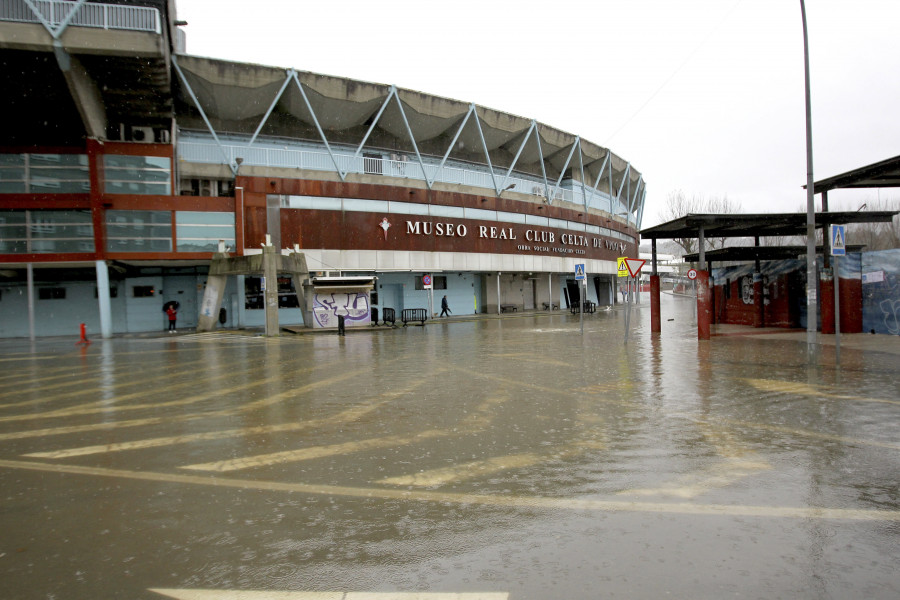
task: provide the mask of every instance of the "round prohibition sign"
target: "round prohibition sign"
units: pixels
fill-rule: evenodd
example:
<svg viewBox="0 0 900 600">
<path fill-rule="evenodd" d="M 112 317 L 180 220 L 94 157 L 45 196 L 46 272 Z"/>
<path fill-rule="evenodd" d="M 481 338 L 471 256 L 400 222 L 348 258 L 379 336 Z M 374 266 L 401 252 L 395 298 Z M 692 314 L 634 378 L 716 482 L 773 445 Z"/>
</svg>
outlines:
<svg viewBox="0 0 900 600">
<path fill-rule="evenodd" d="M 688 279 L 693 280 L 697 278 L 697 270 L 695 269 L 692 269 L 688 270 L 687 275 Z"/>
<path fill-rule="evenodd" d="M 432 283 L 432 277 L 429 275 L 424 275 L 422 279 L 424 285 L 431 285 Z"/>
</svg>

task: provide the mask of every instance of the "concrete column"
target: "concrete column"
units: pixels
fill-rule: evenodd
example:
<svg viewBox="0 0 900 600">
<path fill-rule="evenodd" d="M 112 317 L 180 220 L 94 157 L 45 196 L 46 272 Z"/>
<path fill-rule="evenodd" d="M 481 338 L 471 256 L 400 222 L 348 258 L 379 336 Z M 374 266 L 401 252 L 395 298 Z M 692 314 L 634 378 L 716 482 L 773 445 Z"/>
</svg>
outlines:
<svg viewBox="0 0 900 600">
<path fill-rule="evenodd" d="M 101 335 L 103 339 L 110 338 L 112 333 L 111 318 L 111 311 L 110 290 L 108 268 L 105 260 L 97 260 L 95 264 L 97 284 Z"/>
<path fill-rule="evenodd" d="M 34 342 L 35 339 L 35 316 L 34 293 L 34 287 L 33 264 L 28 262 L 26 268 L 27 290 L 27 303 L 28 313 L 29 339 Z"/>
<path fill-rule="evenodd" d="M 264 300 L 265 304 L 265 334 L 269 337 L 279 336 L 278 306 L 278 290 L 276 260 L 276 247 L 270 244 L 263 247 L 263 272 L 265 284 Z"/>
<path fill-rule="evenodd" d="M 197 331 L 204 332 L 213 331 L 216 327 L 218 320 L 219 307 L 221 307 L 225 289 L 227 285 L 227 277 L 223 275 L 210 275 L 207 279 L 198 319 Z"/>
<path fill-rule="evenodd" d="M 497 277 L 497 314 L 499 315 L 501 312 L 501 288 L 500 279 L 502 273 L 498 272 Z"/>
</svg>

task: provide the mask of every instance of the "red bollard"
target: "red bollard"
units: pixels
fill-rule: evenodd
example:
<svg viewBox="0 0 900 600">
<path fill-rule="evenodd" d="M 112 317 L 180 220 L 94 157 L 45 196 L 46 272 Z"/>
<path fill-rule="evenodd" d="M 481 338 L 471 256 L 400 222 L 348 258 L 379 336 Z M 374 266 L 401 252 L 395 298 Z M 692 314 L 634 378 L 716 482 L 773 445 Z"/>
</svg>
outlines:
<svg viewBox="0 0 900 600">
<path fill-rule="evenodd" d="M 83 322 L 80 325 L 80 340 L 75 344 L 77 345 L 82 344 L 86 345 L 91 343 L 86 336 L 86 326 Z"/>
</svg>

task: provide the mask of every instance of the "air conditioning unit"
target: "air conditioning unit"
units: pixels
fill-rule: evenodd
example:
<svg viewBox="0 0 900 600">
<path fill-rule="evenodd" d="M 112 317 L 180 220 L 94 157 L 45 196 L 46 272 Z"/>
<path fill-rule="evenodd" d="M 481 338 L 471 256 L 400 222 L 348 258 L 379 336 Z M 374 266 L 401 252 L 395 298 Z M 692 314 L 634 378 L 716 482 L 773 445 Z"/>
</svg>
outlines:
<svg viewBox="0 0 900 600">
<path fill-rule="evenodd" d="M 144 126 L 132 126 L 130 129 L 130 137 L 132 141 L 139 142 L 154 142 L 154 132 L 152 127 Z"/>
</svg>

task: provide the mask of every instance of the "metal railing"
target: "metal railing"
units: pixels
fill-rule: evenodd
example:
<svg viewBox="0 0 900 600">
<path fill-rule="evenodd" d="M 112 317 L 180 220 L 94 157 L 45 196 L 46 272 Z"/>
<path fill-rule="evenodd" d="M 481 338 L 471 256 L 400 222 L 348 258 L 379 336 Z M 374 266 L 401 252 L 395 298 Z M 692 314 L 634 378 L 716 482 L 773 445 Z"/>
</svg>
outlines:
<svg viewBox="0 0 900 600">
<path fill-rule="evenodd" d="M 72 1 L 60 0 L 33 0 L 32 3 L 40 14 L 36 15 L 24 0 L 0 0 L 0 21 L 6 21 L 28 23 L 44 23 L 55 30 L 68 20 L 68 25 L 71 26 L 161 33 L 161 22 L 158 10 L 150 7 L 87 3 L 77 8 L 77 12 L 69 19 L 69 14 L 76 6 Z"/>
<path fill-rule="evenodd" d="M 436 182 L 456 184 L 495 190 L 494 177 L 498 185 L 505 181 L 505 187 L 515 184 L 514 191 L 544 198 L 547 190 L 539 177 L 529 178 L 520 174 L 512 175 L 507 179 L 505 170 L 495 170 L 494 176 L 486 169 L 467 168 L 457 165 L 440 167 L 440 159 L 423 156 L 425 172 L 417 160 L 396 160 L 384 157 L 376 158 L 332 147 L 333 161 L 330 153 L 289 147 L 273 148 L 261 145 L 249 146 L 230 143 L 223 140 L 221 146 L 212 141 L 208 142 L 182 138 L 177 149 L 179 159 L 187 162 L 221 164 L 235 164 L 238 157 L 242 165 L 336 172 L 335 161 L 345 173 L 377 175 L 425 181 L 433 177 Z M 592 195 L 580 182 L 574 182 L 571 188 L 550 189 L 553 202 L 562 201 L 583 205 L 589 200 L 589 207 L 608 211 L 612 214 L 624 213 L 625 208 L 623 203 L 611 200 L 607 193 L 599 191 Z"/>
</svg>

